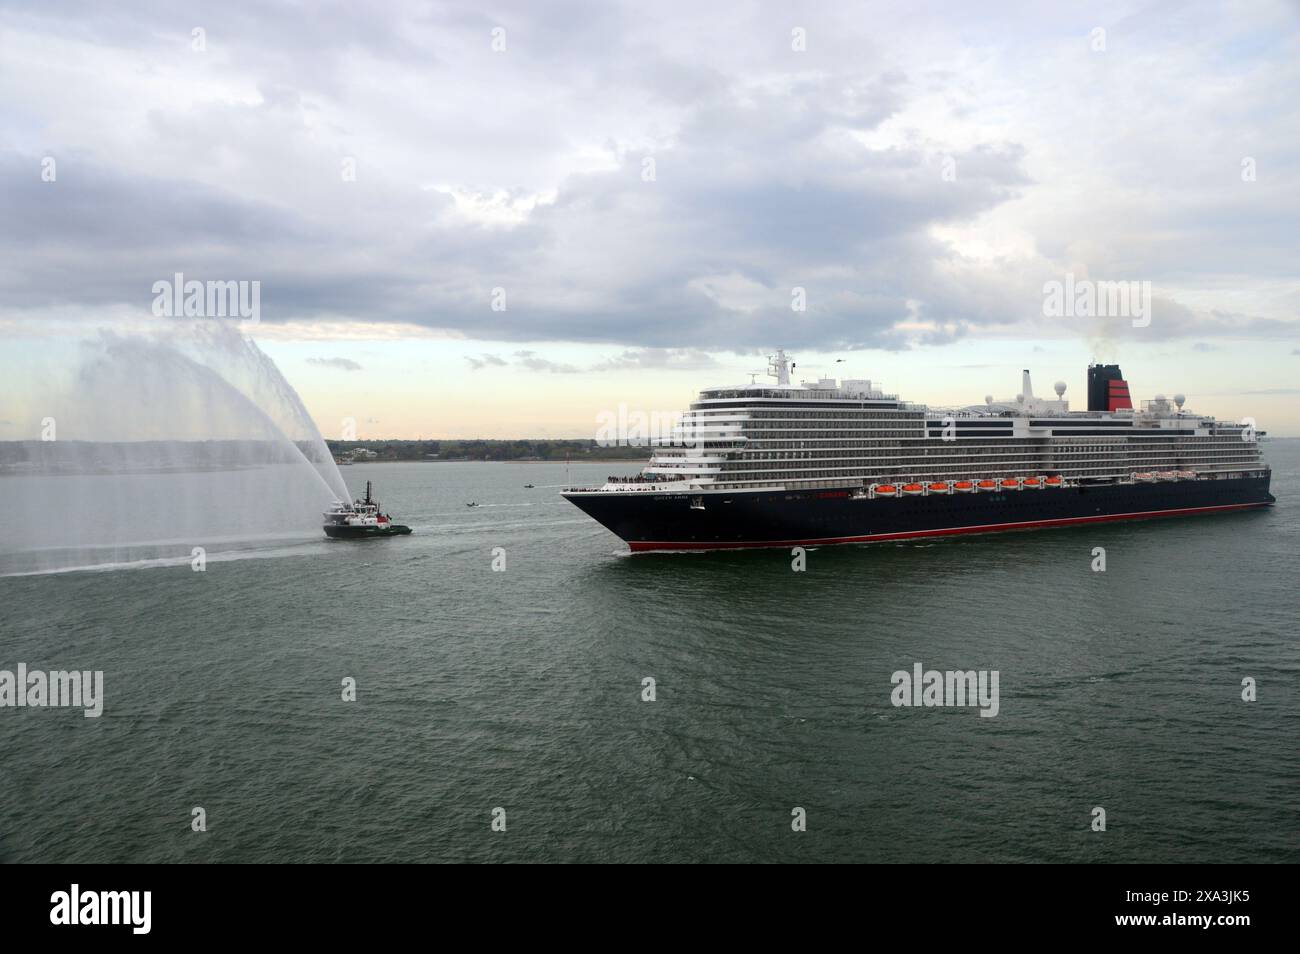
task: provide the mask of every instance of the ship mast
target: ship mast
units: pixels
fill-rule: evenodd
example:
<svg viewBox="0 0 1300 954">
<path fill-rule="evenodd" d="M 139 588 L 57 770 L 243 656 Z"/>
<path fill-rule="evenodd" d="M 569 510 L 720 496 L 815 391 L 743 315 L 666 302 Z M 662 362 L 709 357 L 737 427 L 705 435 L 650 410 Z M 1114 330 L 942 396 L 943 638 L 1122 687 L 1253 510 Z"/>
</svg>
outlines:
<svg viewBox="0 0 1300 954">
<path fill-rule="evenodd" d="M 769 356 L 768 374 L 776 377 L 778 386 L 788 386 L 790 382 L 790 370 L 791 364 L 783 349 L 778 349 L 775 355 Z"/>
</svg>

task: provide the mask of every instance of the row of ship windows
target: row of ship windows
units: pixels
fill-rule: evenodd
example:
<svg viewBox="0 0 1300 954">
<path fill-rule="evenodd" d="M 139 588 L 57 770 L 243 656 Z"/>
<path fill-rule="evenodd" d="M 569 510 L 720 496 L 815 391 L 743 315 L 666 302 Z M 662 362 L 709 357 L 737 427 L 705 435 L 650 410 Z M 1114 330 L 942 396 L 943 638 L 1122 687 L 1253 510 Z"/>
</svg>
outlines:
<svg viewBox="0 0 1300 954">
<path fill-rule="evenodd" d="M 821 428 L 785 428 L 781 427 L 755 428 L 746 427 L 739 433 L 718 434 L 719 439 L 746 438 L 753 442 L 767 442 L 783 440 L 859 440 L 889 438 L 904 440 L 910 443 L 941 443 L 950 444 L 956 441 L 965 446 L 977 445 L 983 441 L 1071 445 L 1079 443 L 1078 438 L 1065 435 L 1050 437 L 1032 436 L 1022 437 L 1014 436 L 1009 432 L 1001 434 L 980 433 L 976 435 L 960 433 L 952 440 L 944 440 L 940 434 L 923 430 Z M 1200 435 L 1152 433 L 1119 436 L 1110 443 L 1143 442 L 1164 443 L 1172 441 L 1196 441 L 1208 443 L 1242 441 L 1241 433 Z M 689 429 L 680 433 L 691 434 Z"/>
<path fill-rule="evenodd" d="M 718 459 L 743 464 L 766 460 L 914 460 L 927 463 L 973 461 L 983 464 L 1004 460 L 1034 460 L 1079 462 L 1096 459 L 1100 463 L 1111 463 L 1129 460 L 1149 460 L 1172 459 L 1259 461 L 1259 455 L 1248 452 L 1234 452 L 1230 450 L 1164 449 L 1131 448 L 1127 452 L 1098 455 L 1044 453 L 1028 449 L 1024 450 L 1006 449 L 975 454 L 938 453 L 906 454 L 857 454 L 832 451 L 797 451 L 746 453 Z"/>
<path fill-rule="evenodd" d="M 701 460 L 738 466 L 748 466 L 765 461 L 829 461 L 834 460 L 858 462 L 914 461 L 925 465 L 968 462 L 984 466 L 999 462 L 1018 461 L 1053 461 L 1077 465 L 1090 461 L 1112 466 L 1127 461 L 1179 460 L 1204 461 L 1241 461 L 1254 464 L 1261 462 L 1258 454 L 1222 451 L 1170 450 L 1164 451 L 1133 449 L 1128 452 L 1090 456 L 1084 455 L 1041 453 L 1029 450 L 1022 452 L 1008 449 L 1000 452 L 977 455 L 955 454 L 860 454 L 836 452 L 795 451 L 729 455 L 694 454 L 682 456 L 656 453 L 651 460 L 661 464 L 687 464 Z"/>
<path fill-rule="evenodd" d="M 1185 467 L 1250 466 L 1258 464 L 1258 460 L 1246 457 L 1225 457 L 1210 458 L 1198 455 L 1177 455 L 1171 456 L 1139 455 L 1103 460 L 1058 460 L 1007 455 L 975 461 L 959 457 L 925 459 L 909 458 L 896 458 L 892 460 L 839 458 L 767 458 L 751 460 L 717 462 L 717 468 L 730 472 L 769 468 L 779 466 L 787 470 L 798 470 L 817 465 L 840 464 L 845 468 L 883 467 L 896 469 L 941 467 L 990 469 L 1004 466 L 1055 469 L 1067 468 L 1073 470 L 1088 466 L 1112 469 L 1177 469 Z M 695 465 L 675 465 L 687 470 Z M 656 464 L 656 466 L 676 466 L 669 464 Z"/>
<path fill-rule="evenodd" d="M 983 460 L 1000 457 L 1035 458 L 1066 460 L 1093 458 L 1112 460 L 1138 458 L 1183 457 L 1259 460 L 1258 446 L 1239 443 L 1216 447 L 1198 446 L 1152 446 L 1134 445 L 1083 449 L 1034 446 L 1011 446 L 955 449 L 950 445 L 932 448 L 900 448 L 895 446 L 875 447 L 856 445 L 843 447 L 825 446 L 803 449 L 748 448 L 729 452 L 722 449 L 656 448 L 655 456 L 664 460 L 698 457 L 702 454 L 732 460 L 785 459 L 850 459 L 867 458 Z"/>
<path fill-rule="evenodd" d="M 1194 469 L 1201 470 L 1258 466 L 1259 461 L 1229 458 L 1210 460 L 1179 456 L 1175 458 L 1131 458 L 1109 461 L 1068 461 L 1030 460 L 1010 458 L 982 461 L 974 465 L 971 461 L 956 459 L 923 461 L 903 459 L 891 462 L 871 460 L 781 462 L 777 461 L 727 462 L 716 464 L 673 464 L 657 462 L 652 467 L 660 471 L 747 473 L 780 469 L 784 473 L 803 473 L 816 466 L 838 465 L 837 470 L 861 473 L 867 469 L 900 472 L 920 471 L 983 472 L 1006 470 L 1081 472 L 1092 470 L 1107 472 L 1138 470 Z"/>
<path fill-rule="evenodd" d="M 788 419 L 809 418 L 858 418 L 888 416 L 922 419 L 927 416 L 921 409 L 909 406 L 879 406 L 841 405 L 781 407 L 772 405 L 757 405 L 744 410 L 751 416 L 779 417 Z M 711 406 L 692 406 L 687 413 L 715 413 L 720 415 L 735 414 L 734 409 Z"/>
<path fill-rule="evenodd" d="M 923 471 L 893 468 L 866 473 L 859 471 L 820 470 L 799 472 L 759 471 L 743 475 L 728 474 L 724 480 L 728 483 L 787 482 L 794 480 L 826 479 L 841 480 L 854 480 L 861 479 L 866 482 L 892 481 L 914 481 L 945 480 L 959 478 L 973 479 L 1034 476 L 1044 474 L 1044 469 L 1018 468 L 984 472 L 962 471 Z M 1067 478 L 1126 476 L 1128 472 L 1107 468 L 1082 468 L 1058 471 Z"/>
<path fill-rule="evenodd" d="M 812 457 L 780 456 L 721 462 L 717 465 L 727 470 L 739 470 L 770 465 L 781 461 L 800 462 L 808 464 L 842 462 L 856 466 L 976 466 L 985 468 L 1003 464 L 1055 467 L 1080 467 L 1091 463 L 1097 466 L 1122 467 L 1130 464 L 1143 467 L 1156 466 L 1165 461 L 1176 461 L 1191 465 L 1224 464 L 1229 463 L 1249 465 L 1258 462 L 1249 457 L 1220 457 L 1214 458 L 1191 455 L 1178 455 L 1174 457 L 1163 455 L 1133 455 L 1105 460 L 1068 460 L 1008 455 L 974 461 L 959 457 L 921 459 L 913 458 L 896 458 L 894 464 L 880 458 Z M 663 466 L 691 467 L 696 465 L 663 463 Z"/>
<path fill-rule="evenodd" d="M 1170 462 L 1159 468 L 1134 465 L 1123 467 L 1070 467 L 1028 466 L 1022 462 L 1005 466 L 986 468 L 974 468 L 958 466 L 929 468 L 903 465 L 870 468 L 821 468 L 730 470 L 719 472 L 683 472 L 682 477 L 713 475 L 719 481 L 804 480 L 821 478 L 854 479 L 916 480 L 1028 476 L 1050 473 L 1058 473 L 1068 478 L 1092 476 L 1120 476 L 1144 470 L 1185 469 L 1185 462 Z M 1238 463 L 1196 467 L 1197 473 L 1208 474 L 1251 469 L 1249 465 Z"/>
<path fill-rule="evenodd" d="M 896 421 L 911 424 L 924 424 L 925 420 L 924 415 L 894 412 L 819 414 L 755 412 L 748 417 L 749 422 L 772 421 L 827 422 L 837 424 L 854 422 L 875 423 Z"/>
<path fill-rule="evenodd" d="M 1033 437 L 1014 437 L 1010 435 L 981 435 L 974 437 L 960 437 L 959 441 L 962 447 L 1017 445 L 1073 447 L 1111 447 L 1132 444 L 1163 444 L 1176 443 L 1217 444 L 1258 443 L 1243 440 L 1239 434 L 1223 435 L 1143 435 L 1121 436 L 1107 440 L 1081 441 L 1076 438 L 1062 437 L 1051 438 Z M 760 443 L 767 447 L 784 443 L 818 444 L 837 443 L 861 443 L 857 435 L 879 436 L 884 432 L 872 430 L 834 430 L 824 432 L 835 436 L 823 437 L 808 435 L 799 439 L 764 435 L 751 438 L 750 443 Z M 920 440 L 908 439 L 908 445 L 927 444 L 934 446 L 951 446 L 955 441 L 935 437 Z"/>
<path fill-rule="evenodd" d="M 795 440 L 854 440 L 888 438 L 901 438 L 913 442 L 954 443 L 925 429 L 906 430 L 878 428 L 795 428 L 772 425 L 748 425 L 737 435 L 729 434 L 724 437 L 742 436 L 754 441 Z M 1167 434 L 1154 431 L 1145 433 L 1133 433 L 1116 436 L 1111 443 L 1140 442 L 1198 441 L 1208 443 L 1242 441 L 1241 432 L 1215 433 L 1205 435 Z M 1016 437 L 1010 434 L 960 433 L 954 438 L 964 446 L 975 445 L 981 441 L 1049 443 L 1067 445 L 1077 445 L 1078 439 L 1069 435 Z"/>
<path fill-rule="evenodd" d="M 985 455 L 973 460 L 968 455 L 950 455 L 945 458 L 920 458 L 914 455 L 873 456 L 815 455 L 809 451 L 790 451 L 783 454 L 754 455 L 741 459 L 719 460 L 718 464 L 729 471 L 759 467 L 782 461 L 807 464 L 841 461 L 856 466 L 903 467 L 907 465 L 921 465 L 925 467 L 995 467 L 1000 464 L 1057 465 L 1064 467 L 1081 467 L 1090 463 L 1102 467 L 1122 467 L 1127 464 L 1152 465 L 1162 461 L 1186 461 L 1191 464 L 1258 464 L 1258 456 L 1233 454 L 1158 454 L 1154 452 L 1134 452 L 1124 455 L 1113 455 L 1103 459 L 1068 456 L 1029 454 L 1007 454 Z M 656 459 L 656 464 L 671 465 L 676 461 Z"/>
<path fill-rule="evenodd" d="M 1151 453 L 1166 453 L 1180 451 L 1210 452 L 1224 450 L 1258 454 L 1258 445 L 1237 440 L 1212 444 L 1188 442 L 1165 442 L 1154 444 L 1128 442 L 1112 444 L 1087 444 L 1083 445 L 1029 442 L 974 444 L 961 443 L 960 451 L 963 455 L 974 456 L 1006 450 L 1021 450 L 1044 453 L 1081 455 L 1119 453 L 1136 450 Z M 952 442 L 937 442 L 927 445 L 912 444 L 902 445 L 888 441 L 829 441 L 821 442 L 799 441 L 775 442 L 762 441 L 745 443 L 729 442 L 705 442 L 703 446 L 715 450 L 744 447 L 743 453 L 750 454 L 789 450 L 807 450 L 818 451 L 844 449 L 855 450 L 872 450 L 889 449 L 926 455 L 932 452 L 953 453 L 955 448 Z"/>
<path fill-rule="evenodd" d="M 1259 444 L 1236 439 L 1216 440 L 1189 438 L 1175 441 L 1094 443 L 1083 444 L 1018 440 L 977 443 L 962 442 L 960 446 L 962 455 L 975 456 L 999 451 L 1024 449 L 1039 453 L 1049 453 L 1061 455 L 1098 455 L 1128 452 L 1135 450 L 1151 453 L 1211 452 L 1221 450 L 1239 451 L 1258 456 Z M 882 449 L 905 450 L 909 453 L 953 452 L 954 443 L 939 441 L 903 444 L 893 441 L 850 440 L 798 441 L 780 441 L 758 440 L 748 442 L 704 440 L 697 445 L 687 445 L 674 448 L 667 444 L 664 449 L 687 453 L 699 447 L 715 452 L 744 449 L 744 453 L 767 453 L 780 450 L 811 450 L 842 449 L 876 451 Z"/>
</svg>

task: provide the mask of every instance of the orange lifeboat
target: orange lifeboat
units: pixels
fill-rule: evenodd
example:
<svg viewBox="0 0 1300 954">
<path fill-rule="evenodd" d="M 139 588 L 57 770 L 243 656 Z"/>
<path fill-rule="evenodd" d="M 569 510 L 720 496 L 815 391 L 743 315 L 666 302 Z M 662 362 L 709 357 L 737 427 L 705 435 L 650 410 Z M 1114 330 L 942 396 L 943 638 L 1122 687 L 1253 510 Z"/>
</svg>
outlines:
<svg viewBox="0 0 1300 954">
<path fill-rule="evenodd" d="M 895 496 L 897 493 L 897 488 L 891 484 L 884 484 L 876 487 L 875 492 L 877 496 Z"/>
<path fill-rule="evenodd" d="M 1045 485 L 1052 487 L 1060 487 L 1064 485 L 1064 481 L 1062 477 L 1058 475 L 1050 476 L 1045 479 Z"/>
<path fill-rule="evenodd" d="M 924 487 L 919 483 L 910 483 L 903 485 L 902 490 L 904 494 L 911 495 L 918 495 L 924 493 Z"/>
<path fill-rule="evenodd" d="M 1148 472 L 1139 472 L 1132 475 L 1134 480 L 1146 482 L 1154 481 L 1156 478 L 1154 473 Z"/>
<path fill-rule="evenodd" d="M 974 491 L 974 485 L 972 481 L 966 480 L 961 480 L 954 482 L 952 486 L 955 491 L 967 493 Z"/>
<path fill-rule="evenodd" d="M 1043 484 L 1041 479 L 1037 477 L 1026 477 L 1023 482 L 1024 487 L 1034 489 L 1041 489 Z"/>
<path fill-rule="evenodd" d="M 997 481 L 990 479 L 983 479 L 978 482 L 977 486 L 979 490 L 989 491 L 990 490 L 997 490 Z"/>
<path fill-rule="evenodd" d="M 931 493 L 945 494 L 949 492 L 949 487 L 947 483 L 939 482 L 934 482 L 929 484 L 927 489 Z"/>
<path fill-rule="evenodd" d="M 1019 483 L 1016 479 L 1008 478 L 1000 481 L 999 486 L 1003 489 L 1019 489 Z"/>
</svg>

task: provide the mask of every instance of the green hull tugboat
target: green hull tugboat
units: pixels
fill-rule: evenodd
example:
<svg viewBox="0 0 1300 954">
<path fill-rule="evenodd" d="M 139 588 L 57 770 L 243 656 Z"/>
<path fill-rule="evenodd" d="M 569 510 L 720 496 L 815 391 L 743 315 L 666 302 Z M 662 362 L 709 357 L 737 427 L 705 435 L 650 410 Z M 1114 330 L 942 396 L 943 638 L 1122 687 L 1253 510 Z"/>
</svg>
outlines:
<svg viewBox="0 0 1300 954">
<path fill-rule="evenodd" d="M 355 539 L 406 535 L 412 532 L 410 527 L 393 523 L 390 516 L 380 511 L 379 502 L 373 499 L 371 482 L 367 481 L 365 498 L 349 503 L 340 501 L 330 510 L 324 513 L 324 533 L 331 538 Z"/>
</svg>

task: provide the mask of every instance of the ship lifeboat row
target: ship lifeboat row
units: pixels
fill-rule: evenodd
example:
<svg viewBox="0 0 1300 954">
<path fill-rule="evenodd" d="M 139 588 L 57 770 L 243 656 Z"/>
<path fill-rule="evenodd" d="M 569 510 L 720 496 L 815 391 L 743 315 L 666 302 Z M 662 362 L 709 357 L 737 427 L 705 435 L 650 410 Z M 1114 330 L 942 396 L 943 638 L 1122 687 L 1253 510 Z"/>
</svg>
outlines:
<svg viewBox="0 0 1300 954">
<path fill-rule="evenodd" d="M 940 481 L 924 483 L 914 482 L 899 485 L 889 483 L 869 485 L 869 496 L 889 497 L 912 496 L 934 494 L 965 493 L 1029 489 L 1058 488 L 1067 486 L 1065 480 L 1059 475 L 1018 478 L 970 480 Z"/>
</svg>

